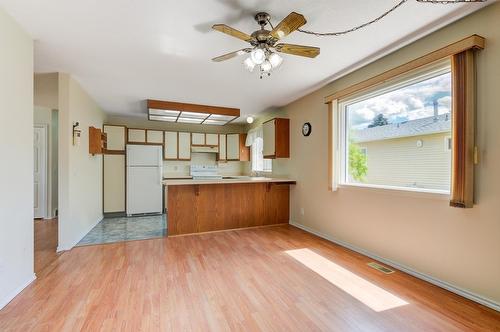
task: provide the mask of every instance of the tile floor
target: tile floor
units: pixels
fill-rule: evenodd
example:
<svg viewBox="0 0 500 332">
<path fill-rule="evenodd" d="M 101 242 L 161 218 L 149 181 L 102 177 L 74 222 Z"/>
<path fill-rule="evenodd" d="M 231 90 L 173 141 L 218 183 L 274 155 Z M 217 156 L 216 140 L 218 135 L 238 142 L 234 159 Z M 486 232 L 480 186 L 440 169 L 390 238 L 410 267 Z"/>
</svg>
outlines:
<svg viewBox="0 0 500 332">
<path fill-rule="evenodd" d="M 109 243 L 132 240 L 138 240 L 165 237 L 167 233 L 166 222 L 166 215 L 158 215 L 154 216 L 126 217 L 113 217 L 105 218 L 94 227 L 76 246 L 80 246 Z"/>
</svg>

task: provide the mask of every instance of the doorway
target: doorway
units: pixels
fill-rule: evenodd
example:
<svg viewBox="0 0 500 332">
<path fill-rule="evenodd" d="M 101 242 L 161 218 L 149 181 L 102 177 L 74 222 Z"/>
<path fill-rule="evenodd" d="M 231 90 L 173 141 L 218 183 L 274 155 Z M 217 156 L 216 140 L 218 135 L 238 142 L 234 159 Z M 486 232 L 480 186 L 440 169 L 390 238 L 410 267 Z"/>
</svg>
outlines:
<svg viewBox="0 0 500 332">
<path fill-rule="evenodd" d="M 33 146 L 34 152 L 33 163 L 34 161 L 34 219 L 43 219 L 47 218 L 47 176 L 48 144 L 48 125 L 35 124 L 34 129 L 34 133 L 33 138 L 34 142 Z"/>
<path fill-rule="evenodd" d="M 33 152 L 34 174 L 33 172 L 34 194 L 34 247 L 35 273 L 40 274 L 42 270 L 53 262 L 57 257 L 58 221 L 57 217 L 58 213 L 58 111 L 49 108 L 35 106 L 34 112 Z"/>
</svg>

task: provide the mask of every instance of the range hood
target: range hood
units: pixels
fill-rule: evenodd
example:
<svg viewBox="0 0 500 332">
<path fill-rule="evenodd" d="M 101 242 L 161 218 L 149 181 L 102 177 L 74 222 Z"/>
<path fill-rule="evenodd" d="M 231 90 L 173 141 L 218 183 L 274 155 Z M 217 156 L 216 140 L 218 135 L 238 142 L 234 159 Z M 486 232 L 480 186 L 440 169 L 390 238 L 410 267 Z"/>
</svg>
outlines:
<svg viewBox="0 0 500 332">
<path fill-rule="evenodd" d="M 216 146 L 192 146 L 191 148 L 191 152 L 196 153 L 218 153 L 219 151 L 218 147 Z"/>
</svg>

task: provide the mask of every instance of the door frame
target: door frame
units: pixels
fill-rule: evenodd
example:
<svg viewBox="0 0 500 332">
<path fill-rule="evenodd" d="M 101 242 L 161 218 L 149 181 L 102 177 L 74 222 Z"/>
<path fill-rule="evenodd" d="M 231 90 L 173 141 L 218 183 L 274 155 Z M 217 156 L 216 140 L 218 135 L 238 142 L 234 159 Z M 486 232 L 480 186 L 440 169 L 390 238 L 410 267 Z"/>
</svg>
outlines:
<svg viewBox="0 0 500 332">
<path fill-rule="evenodd" d="M 45 140 L 43 157 L 44 173 L 43 171 L 44 189 L 44 196 L 45 200 L 44 208 L 41 219 L 46 219 L 50 216 L 49 212 L 51 208 L 51 202 L 49 187 L 49 162 L 48 164 L 49 156 L 49 124 L 37 124 L 35 123 L 33 127 L 34 129 L 36 128 L 43 129 L 45 136 Z"/>
</svg>

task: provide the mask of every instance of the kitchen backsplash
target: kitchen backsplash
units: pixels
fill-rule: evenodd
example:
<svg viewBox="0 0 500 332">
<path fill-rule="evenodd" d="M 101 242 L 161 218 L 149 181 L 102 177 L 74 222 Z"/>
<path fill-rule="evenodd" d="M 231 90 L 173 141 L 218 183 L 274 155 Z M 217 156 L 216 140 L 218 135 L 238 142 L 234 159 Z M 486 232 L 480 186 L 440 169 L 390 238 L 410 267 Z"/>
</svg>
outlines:
<svg viewBox="0 0 500 332">
<path fill-rule="evenodd" d="M 191 161 L 163 161 L 163 175 L 165 178 L 172 177 L 184 177 L 190 175 L 190 165 L 217 165 L 219 168 L 219 173 L 224 176 L 237 175 L 243 174 L 246 168 L 245 166 L 248 162 L 231 161 L 225 162 L 217 162 L 215 153 L 191 153 Z"/>
</svg>

